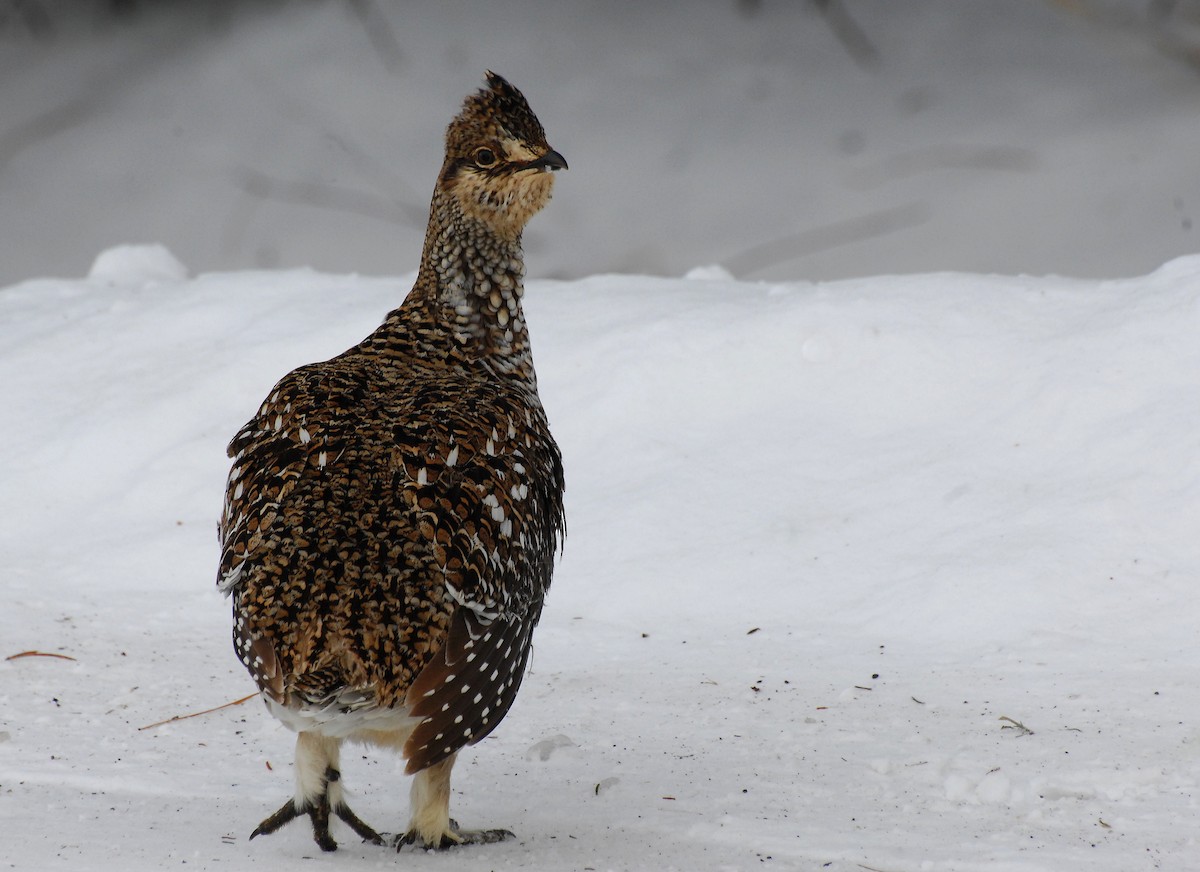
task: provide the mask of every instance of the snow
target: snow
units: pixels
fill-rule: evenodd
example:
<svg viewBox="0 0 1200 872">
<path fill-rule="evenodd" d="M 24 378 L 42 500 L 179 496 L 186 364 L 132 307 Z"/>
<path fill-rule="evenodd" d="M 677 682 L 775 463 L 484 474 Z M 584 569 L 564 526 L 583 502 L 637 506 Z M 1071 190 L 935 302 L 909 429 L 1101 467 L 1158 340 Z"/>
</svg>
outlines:
<svg viewBox="0 0 1200 872">
<path fill-rule="evenodd" d="M 305 857 L 327 869 L 798 869 L 987 872 L 1195 869 L 1200 707 L 1196 694 L 1200 494 L 1200 256 L 1175 260 L 1144 277 L 1116 281 L 945 273 L 815 282 L 738 282 L 723 267 L 699 267 L 680 279 L 614 275 L 529 283 L 526 298 L 543 398 L 566 459 L 569 534 L 524 687 L 508 719 L 458 764 L 451 813 L 466 826 L 511 827 L 518 840 L 437 854 L 362 846 L 338 825 L 339 853 L 322 856 L 302 823 L 249 843 L 246 834 L 292 792 L 291 735 L 256 701 L 141 730 L 245 696 L 253 687 L 231 651 L 229 604 L 215 591 L 216 525 L 228 463 L 223 447 L 283 372 L 357 342 L 405 295 L 413 276 L 376 278 L 295 270 L 191 274 L 168 249 L 137 246 L 102 252 L 88 279 L 35 279 L 0 290 L 0 388 L 7 460 L 0 483 L 4 580 L 0 657 L 33 650 L 73 657 L 0 659 L 0 870 L 293 869 Z M 343 767 L 356 812 L 391 833 L 407 820 L 407 784 L 398 758 L 354 749 Z"/>
<path fill-rule="evenodd" d="M 144 244 L 140 245 L 123 245 L 105 250 L 98 255 L 92 266 L 88 277 L 94 280 L 111 282 L 115 284 L 140 282 L 149 283 L 179 281 L 187 278 L 187 268 L 162 244 Z"/>
<path fill-rule="evenodd" d="M 417 262 L 444 128 L 462 98 L 493 68 L 523 89 L 571 170 L 550 211 L 525 240 L 539 274 L 572 279 L 611 271 L 678 276 L 697 264 L 718 262 L 741 279 L 824 279 L 943 270 L 1112 277 L 1140 275 L 1200 245 L 1200 118 L 1196 67 L 1165 51 L 1145 17 L 1154 8 L 1176 29 L 1197 15 L 1195 0 L 1032 0 L 839 2 L 876 52 L 855 56 L 813 2 L 693 0 L 684 13 L 674 4 L 559 0 L 551 12 L 540 2 L 437 4 L 421 9 L 380 1 L 225 3 L 138 3 L 139 13 L 114 22 L 78 21 L 41 40 L 24 33 L 15 11 L 0 32 L 0 285 L 35 276 L 84 274 L 94 252 L 133 240 L 160 240 L 195 271 L 303 267 L 393 276 Z M 16 5 L 109 7 L 108 2 L 42 2 Z"/>
</svg>

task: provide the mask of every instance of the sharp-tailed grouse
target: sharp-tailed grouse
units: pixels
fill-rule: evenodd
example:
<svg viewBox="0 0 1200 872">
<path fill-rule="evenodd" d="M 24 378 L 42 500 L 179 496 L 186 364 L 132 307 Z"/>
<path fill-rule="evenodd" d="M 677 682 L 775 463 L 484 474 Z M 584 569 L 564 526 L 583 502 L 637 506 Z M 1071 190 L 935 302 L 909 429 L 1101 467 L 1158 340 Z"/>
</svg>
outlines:
<svg viewBox="0 0 1200 872">
<path fill-rule="evenodd" d="M 446 132 L 444 162 L 434 192 L 419 273 L 412 291 L 369 337 L 337 357 L 296 369 L 282 379 L 228 447 L 233 461 L 220 528 L 219 587 L 233 598 L 234 646 L 275 716 L 296 731 L 296 796 L 258 826 L 252 836 L 275 831 L 300 815 L 310 816 L 316 841 L 325 851 L 337 848 L 329 829 L 331 812 L 367 841 L 383 840 L 346 805 L 339 768 L 339 746 L 347 738 L 399 750 L 415 777 L 411 793 L 411 823 L 398 842 L 438 847 L 509 837 L 507 830 L 461 831 L 449 817 L 449 778 L 458 750 L 487 736 L 508 712 L 520 685 L 563 531 L 561 459 L 538 395 L 522 303 L 522 230 L 552 195 L 553 171 L 567 167 L 519 90 L 490 72 L 486 88 L 468 98 Z"/>
</svg>

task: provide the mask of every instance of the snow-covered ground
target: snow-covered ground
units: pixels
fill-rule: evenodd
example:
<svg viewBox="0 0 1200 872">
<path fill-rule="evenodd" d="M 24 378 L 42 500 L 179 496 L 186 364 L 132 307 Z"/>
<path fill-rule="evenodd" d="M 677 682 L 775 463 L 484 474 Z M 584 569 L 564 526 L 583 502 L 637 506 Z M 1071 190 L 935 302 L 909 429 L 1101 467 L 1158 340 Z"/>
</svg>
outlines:
<svg viewBox="0 0 1200 872">
<path fill-rule="evenodd" d="M 230 649 L 228 604 L 215 591 L 215 528 L 227 465 L 223 446 L 282 372 L 355 343 L 404 295 L 411 280 L 281 270 L 190 275 L 163 249 L 106 251 L 86 280 L 34 280 L 0 290 L 0 394 L 5 462 L 0 480 L 0 658 L 31 650 L 74 657 L 0 659 L 0 870 L 296 869 L 616 870 L 787 869 L 904 872 L 1121 872 L 1199 869 L 1200 699 L 1197 695 L 1200 553 L 1200 257 L 1173 261 L 1147 277 L 1113 282 L 943 273 L 822 283 L 742 283 L 711 267 L 677 280 L 615 275 L 529 283 L 527 302 L 543 396 L 568 467 L 569 538 L 536 644 L 532 671 L 508 720 L 458 765 L 452 811 L 465 826 L 509 826 L 517 841 L 438 854 L 393 854 L 339 833 L 341 851 L 321 856 L 302 823 L 250 844 L 248 831 L 291 792 L 291 737 L 256 701 L 146 730 L 140 727 L 243 697 L 252 687 Z M 372 752 L 348 755 L 344 774 L 363 819 L 394 833 L 408 817 L 400 761 Z"/>
<path fill-rule="evenodd" d="M 691 0 L 688 4 L 578 0 L 410 4 L 382 0 L 138 4 L 141 14 L 116 22 L 63 24 L 39 39 L 9 18 L 0 22 L 0 285 L 34 276 L 81 276 L 97 250 L 133 240 L 162 241 L 194 269 L 306 268 L 396 276 L 417 263 L 444 128 L 462 99 L 492 67 L 524 90 L 571 170 L 551 209 L 525 240 L 539 275 L 570 279 L 614 271 L 678 276 L 697 264 L 719 262 L 740 278 L 810 280 L 945 270 L 1113 277 L 1138 275 L 1200 248 L 1200 81 L 1196 68 L 1162 50 L 1154 30 L 1130 26 L 1155 8 L 1175 10 L 1166 23 L 1181 30 L 1200 7 L 1195 0 L 844 0 L 826 5 L 848 12 L 850 24 L 800 0 Z M 87 6 L 87 0 L 0 1 L 0 6 Z"/>
</svg>

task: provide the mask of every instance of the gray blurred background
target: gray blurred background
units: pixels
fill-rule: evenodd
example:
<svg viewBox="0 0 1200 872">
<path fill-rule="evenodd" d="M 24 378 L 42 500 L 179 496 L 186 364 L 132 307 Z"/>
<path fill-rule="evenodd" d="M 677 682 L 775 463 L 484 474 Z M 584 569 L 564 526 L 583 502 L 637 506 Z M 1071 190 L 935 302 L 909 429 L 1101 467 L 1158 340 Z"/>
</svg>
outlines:
<svg viewBox="0 0 1200 872">
<path fill-rule="evenodd" d="M 491 67 L 523 90 L 571 169 L 559 177 L 554 202 L 526 231 L 530 276 L 568 278 L 610 271 L 674 275 L 714 263 L 745 279 L 812 279 L 939 270 L 1119 277 L 1147 272 L 1169 258 L 1200 250 L 1200 3 L 1190 0 L 739 0 L 678 3 L 604 2 L 412 4 L 387 0 L 210 0 L 0 0 L 0 286 L 30 277 L 85 275 L 98 252 L 120 243 L 162 242 L 195 273 L 214 270 L 311 267 L 323 271 L 402 275 L 416 266 L 445 125 Z"/>
</svg>

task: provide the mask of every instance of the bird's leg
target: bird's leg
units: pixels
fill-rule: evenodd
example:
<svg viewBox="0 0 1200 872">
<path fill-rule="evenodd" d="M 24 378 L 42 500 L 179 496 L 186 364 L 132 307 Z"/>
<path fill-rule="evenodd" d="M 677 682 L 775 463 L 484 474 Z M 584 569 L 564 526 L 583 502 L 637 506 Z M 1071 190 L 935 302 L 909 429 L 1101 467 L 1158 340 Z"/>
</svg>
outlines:
<svg viewBox="0 0 1200 872">
<path fill-rule="evenodd" d="M 308 815 L 312 821 L 314 840 L 323 851 L 334 851 L 338 846 L 329 831 L 330 812 L 334 814 L 353 829 L 363 840 L 382 845 L 383 840 L 375 831 L 355 815 L 345 802 L 339 771 L 340 740 L 320 736 L 311 732 L 299 732 L 297 739 L 295 763 L 297 789 L 295 797 L 266 819 L 252 833 L 250 838 L 275 832 L 301 815 Z"/>
<path fill-rule="evenodd" d="M 449 816 L 450 774 L 457 755 L 451 756 L 417 773 L 414 779 L 410 795 L 411 815 L 409 830 L 395 840 L 397 849 L 409 844 L 418 844 L 427 849 L 446 849 L 457 845 L 498 842 L 514 836 L 512 832 L 502 829 L 471 831 L 460 830 L 455 822 Z"/>
</svg>

